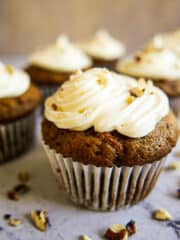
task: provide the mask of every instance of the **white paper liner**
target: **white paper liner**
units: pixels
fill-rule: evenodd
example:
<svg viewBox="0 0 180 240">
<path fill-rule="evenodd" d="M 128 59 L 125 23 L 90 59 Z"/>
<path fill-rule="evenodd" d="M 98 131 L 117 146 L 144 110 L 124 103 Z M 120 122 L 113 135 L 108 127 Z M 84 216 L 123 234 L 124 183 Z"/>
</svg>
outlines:
<svg viewBox="0 0 180 240">
<path fill-rule="evenodd" d="M 4 124 L 0 124 L 0 163 L 10 160 L 14 158 L 29 149 L 32 145 L 34 139 L 34 135 L 35 119 L 36 111 L 34 111 L 27 116 L 15 121 L 11 123 Z"/>
<path fill-rule="evenodd" d="M 65 190 L 73 202 L 94 210 L 115 210 L 125 206 L 132 205 L 144 199 L 150 192 L 153 188 L 162 169 L 165 163 L 166 158 L 164 158 L 159 161 L 150 164 L 146 164 L 142 166 L 126 167 L 120 167 L 114 166 L 110 168 L 108 167 L 97 167 L 93 165 L 85 165 L 85 164 L 73 161 L 72 158 L 66 158 L 52 149 L 42 141 L 45 150 L 49 158 L 52 169 L 55 175 L 57 180 L 60 184 L 64 186 Z"/>
</svg>

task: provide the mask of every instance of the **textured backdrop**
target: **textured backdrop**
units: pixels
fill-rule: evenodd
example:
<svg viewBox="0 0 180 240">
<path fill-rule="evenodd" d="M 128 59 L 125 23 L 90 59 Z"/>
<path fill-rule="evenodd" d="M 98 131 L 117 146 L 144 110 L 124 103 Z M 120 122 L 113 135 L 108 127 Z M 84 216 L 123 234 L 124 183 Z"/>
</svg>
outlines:
<svg viewBox="0 0 180 240">
<path fill-rule="evenodd" d="M 54 40 L 60 32 L 64 32 L 69 34 L 75 40 L 86 37 L 93 33 L 97 28 L 108 28 L 115 36 L 120 38 L 128 44 L 128 49 L 131 50 L 143 43 L 149 36 L 156 32 L 169 30 L 180 26 L 180 0 L 88 0 L 16 0 L 0 0 L 0 53 L 25 53 L 32 50 L 38 46 L 46 44 Z"/>
</svg>

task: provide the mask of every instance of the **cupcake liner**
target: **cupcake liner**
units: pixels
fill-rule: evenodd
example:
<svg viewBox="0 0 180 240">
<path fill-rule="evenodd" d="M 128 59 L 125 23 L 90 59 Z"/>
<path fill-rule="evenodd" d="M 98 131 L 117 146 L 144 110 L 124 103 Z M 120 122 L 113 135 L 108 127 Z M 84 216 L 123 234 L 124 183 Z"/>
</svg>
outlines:
<svg viewBox="0 0 180 240">
<path fill-rule="evenodd" d="M 177 116 L 180 116 L 180 97 L 173 97 L 171 98 L 170 99 L 170 105 L 174 112 Z"/>
<path fill-rule="evenodd" d="M 34 133 L 33 128 L 35 125 L 35 119 L 36 111 L 35 111 L 30 114 L 18 120 L 14 121 L 11 123 L 4 124 L 0 124 L 0 163 L 10 160 L 14 158 L 29 149 L 33 142 L 34 137 Z"/>
<path fill-rule="evenodd" d="M 134 204 L 144 199 L 150 192 L 153 188 L 162 169 L 165 163 L 166 157 L 160 160 L 149 164 L 145 164 L 141 166 L 127 167 L 126 166 L 120 167 L 114 166 L 110 168 L 108 167 L 97 167 L 93 165 L 86 165 L 82 163 L 73 161 L 72 158 L 66 158 L 61 154 L 58 153 L 43 142 L 43 146 L 49 158 L 52 169 L 58 182 L 64 187 L 66 192 L 72 201 L 93 210 L 116 210 L 122 207 Z"/>
</svg>

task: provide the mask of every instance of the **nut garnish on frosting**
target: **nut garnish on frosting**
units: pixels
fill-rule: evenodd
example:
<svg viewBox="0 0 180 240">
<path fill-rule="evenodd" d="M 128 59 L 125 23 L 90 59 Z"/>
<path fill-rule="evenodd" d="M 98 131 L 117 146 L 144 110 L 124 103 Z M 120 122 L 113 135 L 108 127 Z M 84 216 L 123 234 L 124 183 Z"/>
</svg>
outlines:
<svg viewBox="0 0 180 240">
<path fill-rule="evenodd" d="M 28 89 L 30 85 L 30 79 L 28 75 L 28 74 L 21 70 L 17 69 L 10 65 L 5 65 L 2 63 L 0 63 L 0 99 L 2 98 L 17 97 L 23 95 Z"/>
<path fill-rule="evenodd" d="M 83 42 L 79 44 L 80 48 L 90 56 L 98 59 L 107 60 L 114 60 L 124 55 L 125 51 L 125 46 L 119 41 L 113 38 L 107 31 L 103 30 L 99 31 L 98 31 L 92 39 L 88 41 Z"/>
<path fill-rule="evenodd" d="M 82 52 L 80 48 L 71 43 L 67 37 L 68 36 L 62 35 L 61 35 L 54 44 L 51 45 L 46 47 L 46 48 L 36 52 L 30 56 L 29 60 L 30 64 L 41 67 L 51 70 L 57 71 L 68 72 L 73 72 L 79 69 L 85 69 L 91 66 L 91 60 L 87 55 Z"/>
<path fill-rule="evenodd" d="M 98 132 L 106 132 L 115 130 L 128 137 L 137 138 L 145 136 L 153 130 L 158 122 L 169 113 L 169 104 L 167 96 L 160 89 L 156 87 L 150 82 L 145 82 L 144 80 L 136 81 L 135 79 L 114 73 L 105 69 L 95 68 L 82 73 L 78 73 L 71 76 L 70 80 L 66 82 L 59 88 L 57 92 L 46 100 L 45 107 L 45 117 L 59 128 L 77 131 L 82 131 L 92 127 Z M 130 105 L 127 101 L 127 97 L 131 96 L 131 91 L 138 93 L 133 96 L 133 100 Z M 139 92 L 143 91 L 140 95 Z"/>
</svg>

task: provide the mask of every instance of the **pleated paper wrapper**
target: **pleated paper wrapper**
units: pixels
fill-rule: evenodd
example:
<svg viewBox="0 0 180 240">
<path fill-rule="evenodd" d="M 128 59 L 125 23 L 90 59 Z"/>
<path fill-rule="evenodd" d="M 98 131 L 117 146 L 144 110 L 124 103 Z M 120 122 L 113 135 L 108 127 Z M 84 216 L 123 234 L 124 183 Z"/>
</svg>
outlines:
<svg viewBox="0 0 180 240">
<path fill-rule="evenodd" d="M 87 208 L 95 210 L 116 210 L 123 207 L 135 204 L 144 199 L 149 194 L 156 184 L 158 177 L 165 163 L 166 157 L 158 161 L 140 166 L 128 167 L 119 167 L 115 166 L 111 167 L 97 167 L 93 165 L 86 165 L 82 163 L 73 161 L 73 159 L 64 157 L 62 154 L 57 153 L 42 141 L 43 146 L 47 154 L 53 171 L 60 186 L 63 187 L 70 199 L 77 204 L 82 205 Z"/>
<path fill-rule="evenodd" d="M 7 162 L 5 161 L 11 160 L 28 150 L 32 145 L 34 141 L 34 132 L 35 124 L 36 110 L 28 115 L 18 120 L 14 121 L 11 123 L 4 124 L 0 124 L 0 163 Z"/>
</svg>

